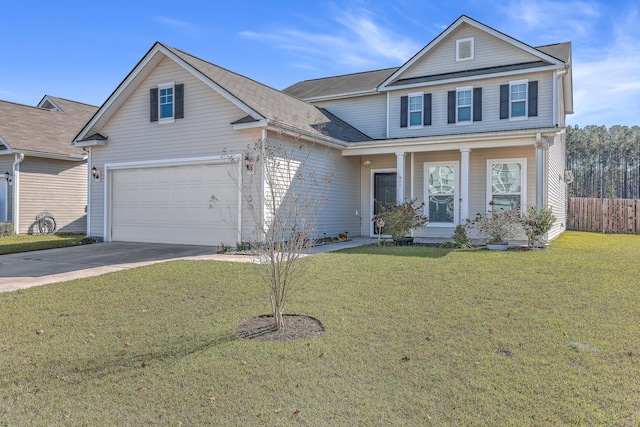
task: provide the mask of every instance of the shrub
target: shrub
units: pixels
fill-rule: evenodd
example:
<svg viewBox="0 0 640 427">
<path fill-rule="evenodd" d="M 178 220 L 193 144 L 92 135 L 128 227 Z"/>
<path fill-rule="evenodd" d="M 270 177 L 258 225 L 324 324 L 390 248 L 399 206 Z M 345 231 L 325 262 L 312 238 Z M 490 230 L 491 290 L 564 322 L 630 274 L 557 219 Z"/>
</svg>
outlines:
<svg viewBox="0 0 640 427">
<path fill-rule="evenodd" d="M 477 230 L 485 237 L 482 239 L 489 243 L 505 243 L 509 238 L 513 237 L 522 231 L 522 225 L 519 209 L 511 209 L 509 210 L 498 210 L 490 212 L 484 215 L 478 213 L 476 218 L 469 222 L 469 227 Z"/>
<path fill-rule="evenodd" d="M 13 224 L 8 222 L 1 222 L 0 225 L 0 237 L 11 236 L 15 234 Z"/>
<path fill-rule="evenodd" d="M 529 206 L 525 211 L 525 215 L 520 219 L 528 239 L 528 247 L 531 248 L 539 241 L 541 237 L 549 231 L 553 225 L 556 219 L 551 208 L 547 206 L 543 206 L 538 212 L 534 206 Z"/>
<path fill-rule="evenodd" d="M 389 234 L 396 241 L 408 236 L 412 230 L 416 230 L 425 227 L 429 221 L 429 217 L 423 215 L 424 203 L 417 204 L 417 200 L 411 200 L 394 206 L 389 209 L 384 209 L 373 217 L 372 220 L 375 224 L 376 228 L 381 228 L 385 234 Z"/>
</svg>

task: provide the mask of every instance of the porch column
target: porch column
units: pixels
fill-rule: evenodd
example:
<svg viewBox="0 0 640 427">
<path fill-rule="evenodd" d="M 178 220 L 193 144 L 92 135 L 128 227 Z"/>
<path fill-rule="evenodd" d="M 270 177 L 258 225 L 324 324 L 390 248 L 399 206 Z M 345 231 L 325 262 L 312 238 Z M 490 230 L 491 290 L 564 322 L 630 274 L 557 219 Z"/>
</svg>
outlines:
<svg viewBox="0 0 640 427">
<path fill-rule="evenodd" d="M 461 155 L 460 180 L 460 214 L 459 223 L 463 225 L 469 217 L 469 192 L 470 160 L 470 153 L 471 149 L 467 148 L 460 148 Z"/>
<path fill-rule="evenodd" d="M 396 175 L 397 173 L 396 196 L 396 200 L 398 204 L 404 203 L 404 190 L 405 184 L 404 186 L 405 180 L 404 176 L 405 170 L 405 152 L 396 152 L 397 160 L 397 168 Z"/>
</svg>

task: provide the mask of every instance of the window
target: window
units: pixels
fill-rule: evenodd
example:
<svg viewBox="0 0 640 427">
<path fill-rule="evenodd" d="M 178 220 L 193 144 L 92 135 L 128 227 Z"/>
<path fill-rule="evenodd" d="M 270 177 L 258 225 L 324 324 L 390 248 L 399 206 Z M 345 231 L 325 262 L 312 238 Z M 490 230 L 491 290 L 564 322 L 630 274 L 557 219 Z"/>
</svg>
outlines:
<svg viewBox="0 0 640 427">
<path fill-rule="evenodd" d="M 430 218 L 430 226 L 437 226 L 439 225 L 450 226 L 457 223 L 459 198 L 458 193 L 458 179 L 457 175 L 458 165 L 457 161 L 448 163 L 425 163 L 425 187 L 426 213 Z"/>
<path fill-rule="evenodd" d="M 467 122 L 471 122 L 472 116 L 472 88 L 462 88 L 457 90 L 457 101 L 456 105 L 457 119 L 457 123 Z"/>
<path fill-rule="evenodd" d="M 409 112 L 408 110 L 409 118 L 409 127 L 422 126 L 423 124 L 422 120 L 423 116 L 423 93 L 417 94 L 409 94 Z"/>
<path fill-rule="evenodd" d="M 530 117 L 534 117 L 538 116 L 538 81 L 518 80 L 520 81 L 512 81 L 507 84 L 500 85 L 500 119 L 519 120 L 524 120 Z"/>
<path fill-rule="evenodd" d="M 520 81 L 518 82 L 510 82 L 510 118 L 527 118 L 527 81 Z"/>
<path fill-rule="evenodd" d="M 161 123 L 173 123 L 176 119 L 180 119 L 184 118 L 184 85 L 171 83 L 158 84 L 157 88 L 150 89 L 150 121 Z"/>
<path fill-rule="evenodd" d="M 474 38 L 469 38 L 465 39 L 456 40 L 456 61 L 469 60 L 474 59 Z"/>
<path fill-rule="evenodd" d="M 498 160 L 488 160 L 488 192 L 488 210 L 507 210 L 511 209 L 522 208 L 526 202 L 526 159 L 500 159 Z"/>
</svg>

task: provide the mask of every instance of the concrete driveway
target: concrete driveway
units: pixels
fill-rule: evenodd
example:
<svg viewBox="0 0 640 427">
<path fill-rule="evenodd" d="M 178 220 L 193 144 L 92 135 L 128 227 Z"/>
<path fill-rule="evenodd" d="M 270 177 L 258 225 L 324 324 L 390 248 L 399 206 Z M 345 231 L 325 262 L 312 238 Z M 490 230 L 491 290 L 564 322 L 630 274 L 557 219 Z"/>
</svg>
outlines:
<svg viewBox="0 0 640 427">
<path fill-rule="evenodd" d="M 4 255 L 0 255 L 0 292 L 26 288 L 34 286 L 99 275 L 111 272 L 133 268 L 155 263 L 179 259 L 232 261 L 233 262 L 252 262 L 252 256 L 242 255 L 216 254 L 218 248 L 213 246 L 178 245 L 116 242 L 107 242 L 88 245 Z M 339 249 L 367 244 L 375 240 L 362 237 L 345 242 L 315 247 L 311 250 L 311 254 L 333 251 Z"/>
<path fill-rule="evenodd" d="M 229 261 L 250 261 L 250 256 L 216 255 L 217 247 L 139 243 L 109 242 L 95 244 L 4 255 L 0 256 L 0 291 L 7 291 L 102 274 L 175 259 L 223 259 Z"/>
</svg>

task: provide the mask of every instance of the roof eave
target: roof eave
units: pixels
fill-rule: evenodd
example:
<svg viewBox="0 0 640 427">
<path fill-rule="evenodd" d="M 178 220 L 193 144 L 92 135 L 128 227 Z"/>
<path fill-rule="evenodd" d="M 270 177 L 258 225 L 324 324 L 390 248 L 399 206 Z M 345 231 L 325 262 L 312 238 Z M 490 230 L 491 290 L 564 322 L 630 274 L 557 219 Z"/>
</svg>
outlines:
<svg viewBox="0 0 640 427">
<path fill-rule="evenodd" d="M 548 127 L 521 130 L 464 134 L 433 136 L 379 140 L 373 142 L 355 143 L 350 143 L 348 147 L 342 151 L 342 156 L 350 156 L 384 154 L 393 153 L 400 151 L 410 152 L 455 150 L 463 148 L 475 149 L 484 148 L 495 148 L 522 145 L 529 145 L 535 142 L 535 135 L 539 133 L 543 137 L 556 135 L 564 132 L 564 128 Z"/>
</svg>

